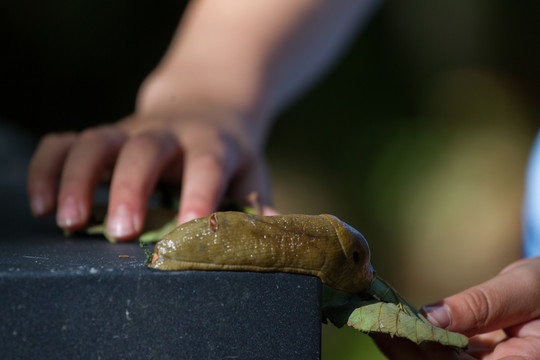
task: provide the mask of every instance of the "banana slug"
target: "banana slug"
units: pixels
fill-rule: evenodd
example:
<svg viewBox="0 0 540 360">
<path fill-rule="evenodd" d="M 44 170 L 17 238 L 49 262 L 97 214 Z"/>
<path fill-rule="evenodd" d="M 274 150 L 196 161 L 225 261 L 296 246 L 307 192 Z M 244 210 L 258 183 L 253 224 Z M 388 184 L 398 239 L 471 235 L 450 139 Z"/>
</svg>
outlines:
<svg viewBox="0 0 540 360">
<path fill-rule="evenodd" d="M 373 270 L 370 261 L 370 252 L 367 242 L 361 234 L 353 228 L 332 215 L 300 215 L 260 216 L 239 212 L 217 212 L 181 225 L 162 238 L 156 245 L 150 267 L 163 270 L 222 270 L 268 272 L 288 272 L 317 276 L 326 284 L 338 290 L 349 292 L 359 292 L 369 287 L 373 277 Z"/>
</svg>

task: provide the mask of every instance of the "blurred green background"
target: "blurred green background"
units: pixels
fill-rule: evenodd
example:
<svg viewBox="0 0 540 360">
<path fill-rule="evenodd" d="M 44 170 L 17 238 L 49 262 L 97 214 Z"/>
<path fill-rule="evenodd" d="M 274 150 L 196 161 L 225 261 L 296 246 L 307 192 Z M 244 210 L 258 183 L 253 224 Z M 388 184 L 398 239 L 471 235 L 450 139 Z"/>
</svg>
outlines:
<svg viewBox="0 0 540 360">
<path fill-rule="evenodd" d="M 268 152 L 276 205 L 282 212 L 333 213 L 363 232 L 370 244 L 374 266 L 378 272 L 416 305 L 429 303 L 494 276 L 503 266 L 520 257 L 520 215 L 526 158 L 538 127 L 540 89 L 539 2 L 444 0 L 413 0 L 385 2 L 333 69 L 314 88 L 279 115 L 268 141 Z M 115 1 L 60 1 L 46 2 L 3 2 L 0 6 L 0 117 L 27 129 L 37 137 L 48 131 L 75 129 L 116 120 L 132 111 L 138 85 L 159 59 L 166 48 L 184 4 L 172 1 L 150 2 L 123 0 Z M 323 359 L 383 359 L 368 338 L 348 329 L 336 329 L 323 324 Z"/>
</svg>

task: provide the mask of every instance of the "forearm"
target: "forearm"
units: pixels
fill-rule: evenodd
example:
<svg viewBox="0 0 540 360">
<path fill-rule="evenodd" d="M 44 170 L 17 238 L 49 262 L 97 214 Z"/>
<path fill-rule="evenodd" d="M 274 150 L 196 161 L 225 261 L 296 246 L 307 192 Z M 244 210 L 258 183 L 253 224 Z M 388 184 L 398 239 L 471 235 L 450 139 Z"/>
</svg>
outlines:
<svg viewBox="0 0 540 360">
<path fill-rule="evenodd" d="M 308 0 L 285 2 L 270 0 L 236 0 L 232 2 L 220 0 L 197 0 L 190 5 L 165 57 L 142 89 L 139 99 L 139 111 L 155 111 L 156 107 L 167 108 L 172 95 L 166 93 L 174 89 L 176 98 L 196 100 L 199 95 L 218 104 L 225 104 L 246 113 L 251 118 L 264 123 L 325 69 L 370 11 L 377 0 L 360 1 L 356 0 Z"/>
</svg>

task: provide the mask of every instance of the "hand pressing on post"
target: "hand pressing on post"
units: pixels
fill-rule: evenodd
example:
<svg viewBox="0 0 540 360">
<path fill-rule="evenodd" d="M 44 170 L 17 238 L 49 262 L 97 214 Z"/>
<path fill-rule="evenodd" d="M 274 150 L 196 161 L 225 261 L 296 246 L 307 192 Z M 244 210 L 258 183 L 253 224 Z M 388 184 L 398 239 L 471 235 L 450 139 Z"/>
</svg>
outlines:
<svg viewBox="0 0 540 360">
<path fill-rule="evenodd" d="M 140 233 L 144 223 L 147 201 L 158 181 L 182 183 L 182 198 L 179 215 L 179 223 L 208 214 L 214 210 L 227 190 L 235 201 L 244 202 L 248 192 L 256 191 L 262 204 L 269 206 L 269 194 L 264 160 L 262 154 L 262 137 L 251 130 L 246 115 L 232 109 L 202 101 L 196 105 L 193 101 L 188 104 L 170 104 L 168 111 L 155 112 L 143 110 L 113 125 L 97 127 L 78 134 L 59 134 L 46 136 L 39 145 L 30 167 L 28 188 L 33 212 L 39 216 L 46 215 L 54 211 L 57 185 L 59 179 L 57 222 L 61 228 L 73 230 L 84 226 L 89 218 L 94 189 L 102 179 L 112 173 L 108 214 L 107 230 L 110 235 L 118 240 L 130 239 Z M 234 178 L 234 184 L 229 186 Z"/>
<path fill-rule="evenodd" d="M 306 0 L 282 3 L 271 0 L 238 0 L 232 3 L 215 0 L 199 0 L 191 2 L 165 56 L 140 89 L 134 114 L 117 123 L 86 130 L 79 134 L 72 133 L 48 135 L 39 144 L 29 168 L 28 190 L 32 212 L 38 216 L 44 216 L 56 210 L 59 227 L 70 230 L 82 228 L 88 220 L 95 186 L 104 178 L 111 178 L 107 231 L 116 240 L 126 240 L 134 237 L 142 230 L 148 198 L 158 181 L 173 181 L 181 184 L 179 223 L 206 215 L 215 210 L 224 193 L 228 193 L 232 200 L 243 202 L 247 193 L 258 192 L 264 215 L 271 215 L 266 165 L 262 156 L 265 137 L 271 120 L 277 112 L 326 68 L 370 11 L 376 1 L 332 0 Z"/>
</svg>

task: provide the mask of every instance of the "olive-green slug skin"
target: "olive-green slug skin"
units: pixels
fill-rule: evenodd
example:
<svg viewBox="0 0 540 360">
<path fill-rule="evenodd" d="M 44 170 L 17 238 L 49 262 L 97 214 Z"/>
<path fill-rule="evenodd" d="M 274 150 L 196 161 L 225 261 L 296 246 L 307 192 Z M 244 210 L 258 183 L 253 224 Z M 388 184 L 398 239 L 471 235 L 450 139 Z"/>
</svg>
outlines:
<svg viewBox="0 0 540 360">
<path fill-rule="evenodd" d="M 364 290 L 372 280 L 369 249 L 365 240 L 358 232 L 331 215 L 301 215 L 259 216 L 238 212 L 219 212 L 181 225 L 172 231 L 156 244 L 154 259 L 150 266 L 162 270 L 229 270 L 267 272 L 290 272 L 318 276 L 325 283 L 337 289 L 350 292 L 358 292 Z"/>
</svg>

